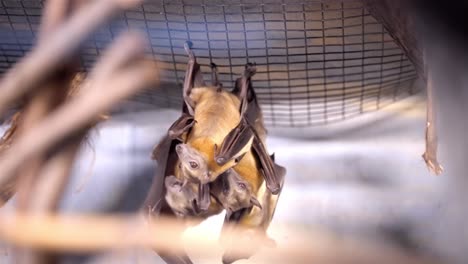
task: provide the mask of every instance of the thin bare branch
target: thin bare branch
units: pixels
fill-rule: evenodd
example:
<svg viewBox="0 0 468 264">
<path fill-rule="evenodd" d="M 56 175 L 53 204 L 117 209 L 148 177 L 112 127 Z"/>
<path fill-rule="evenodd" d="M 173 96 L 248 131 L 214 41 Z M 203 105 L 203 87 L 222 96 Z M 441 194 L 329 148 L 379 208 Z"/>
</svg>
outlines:
<svg viewBox="0 0 468 264">
<path fill-rule="evenodd" d="M 142 2 L 139 0 L 101 0 L 99 1 L 90 1 L 90 4 L 81 8 L 73 16 L 51 35 L 47 42 L 42 42 L 23 60 L 12 68 L 0 83 L 2 90 L 0 94 L 0 116 L 14 102 L 22 96 L 34 89 L 45 80 L 61 65 L 68 61 L 76 52 L 80 46 L 86 39 L 112 16 L 123 8 L 127 8 Z"/>
<path fill-rule="evenodd" d="M 426 66 L 426 72 L 427 80 L 426 78 L 427 99 L 427 103 L 426 110 L 427 108 L 426 119 L 425 144 L 426 150 L 422 156 L 429 170 L 439 176 L 443 171 L 443 167 L 439 162 L 437 156 L 438 141 L 437 136 L 436 116 L 435 109 L 434 94 L 434 90 L 432 76 L 430 69 Z M 427 55 L 424 53 L 425 57 Z"/>
<path fill-rule="evenodd" d="M 97 66 L 93 79 L 84 84 L 83 93 L 72 99 L 68 103 L 51 114 L 39 124 L 31 129 L 16 141 L 0 160 L 0 186 L 13 177 L 15 171 L 26 161 L 33 156 L 42 154 L 50 147 L 95 121 L 101 113 L 106 111 L 123 99 L 156 82 L 157 72 L 152 63 L 138 62 L 121 69 L 115 68 L 115 72 L 108 76 L 109 72 Z M 143 41 L 141 36 L 131 33 L 127 33 L 116 41 L 104 57 L 101 65 L 109 67 L 108 63 L 114 62 L 118 68 L 120 60 L 116 60 L 115 57 L 120 57 L 119 53 L 128 54 L 129 58 L 121 57 L 128 62 L 130 57 L 135 58 L 136 50 L 143 51 Z M 41 135 L 40 139 L 36 135 Z"/>
<path fill-rule="evenodd" d="M 45 163 L 38 177 L 32 196 L 36 198 L 30 200 L 29 210 L 34 213 L 45 213 L 56 210 L 61 197 L 65 189 L 65 186 L 68 181 L 74 159 L 79 148 L 80 144 L 80 140 L 76 140 L 63 148 Z"/>
<path fill-rule="evenodd" d="M 175 236 L 180 230 L 185 228 L 185 224 L 163 217 L 149 221 L 141 216 L 95 216 L 73 215 L 62 216 L 44 215 L 38 216 L 10 215 L 0 217 L 0 237 L 5 240 L 16 244 L 43 249 L 68 251 L 73 252 L 92 252 L 104 250 L 138 247 L 150 247 L 163 251 L 177 252 L 189 248 L 201 256 L 210 257 L 218 257 L 221 249 L 216 238 L 216 231 L 209 227 L 191 230 L 191 235 L 185 236 L 183 245 L 174 239 L 167 239 Z M 352 263 L 367 264 L 414 263 L 434 263 L 426 259 L 408 255 L 407 253 L 374 241 L 347 239 L 309 228 L 302 230 L 293 227 L 287 229 L 288 237 L 287 243 L 279 244 L 273 249 L 263 249 L 256 257 L 256 263 Z M 232 238 L 238 245 L 236 253 L 249 252 L 262 238 L 251 234 L 248 240 L 239 235 Z M 233 225 L 231 229 L 237 229 L 236 234 L 241 234 L 247 230 Z"/>
</svg>

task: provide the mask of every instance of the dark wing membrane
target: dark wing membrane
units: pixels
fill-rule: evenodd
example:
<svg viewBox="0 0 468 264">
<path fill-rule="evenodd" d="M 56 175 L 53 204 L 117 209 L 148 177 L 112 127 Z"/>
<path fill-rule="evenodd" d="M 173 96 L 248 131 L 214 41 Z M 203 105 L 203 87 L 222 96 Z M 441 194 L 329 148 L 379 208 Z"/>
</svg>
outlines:
<svg viewBox="0 0 468 264">
<path fill-rule="evenodd" d="M 151 215 L 158 214 L 163 202 L 165 193 L 166 191 L 164 182 L 167 170 L 171 167 L 175 166 L 175 161 L 173 161 L 173 154 L 176 142 L 166 135 L 160 141 L 154 149 L 152 153 L 152 159 L 156 161 L 157 164 L 150 189 L 142 208 L 144 211 L 149 210 Z"/>
<path fill-rule="evenodd" d="M 249 142 L 253 136 L 253 132 L 249 125 L 246 121 L 242 118 L 240 123 L 232 130 L 228 134 L 223 141 L 220 147 L 216 151 L 215 157 L 215 161 L 222 166 L 238 154 Z"/>
<path fill-rule="evenodd" d="M 192 88 L 198 87 L 205 86 L 205 83 L 203 79 L 203 74 L 202 74 L 200 65 L 197 63 L 196 58 L 192 50 L 191 51 L 192 43 L 187 41 L 184 46 L 186 53 L 188 54 L 189 58 L 185 75 L 183 90 L 183 96 L 185 103 L 187 112 L 192 115 L 194 114 L 194 109 L 195 105 L 193 101 L 191 100 L 190 95 Z M 185 113 L 185 107 L 184 110 Z"/>
<path fill-rule="evenodd" d="M 256 101 L 256 96 L 251 85 L 251 77 L 257 72 L 254 64 L 249 63 L 246 64 L 244 73 L 242 77 L 237 79 L 232 93 L 240 99 L 241 103 L 240 109 L 241 120 L 237 126 L 232 130 L 228 134 L 223 141 L 219 149 L 216 150 L 215 159 L 216 163 L 222 166 L 237 155 L 249 142 L 253 136 L 253 132 L 250 127 L 248 121 L 255 122 L 260 112 L 258 104 Z M 253 104 L 251 109 L 250 107 L 249 98 Z M 247 120 L 245 119 L 247 115 Z"/>
<path fill-rule="evenodd" d="M 153 151 L 152 157 L 157 163 L 157 165 L 151 186 L 142 208 L 143 214 L 148 217 L 156 217 L 161 214 L 163 215 L 174 216 L 174 214 L 166 202 L 164 198 L 166 191 L 164 182 L 166 175 L 172 174 L 177 160 L 177 156 L 174 151 L 177 141 L 171 139 L 167 134 L 160 141 Z M 187 254 L 183 252 L 176 255 L 163 252 L 155 252 L 168 264 L 193 264 Z M 174 240 L 179 238 L 170 238 Z"/>
<path fill-rule="evenodd" d="M 254 124 L 255 122 L 261 114 L 261 109 L 258 103 L 257 97 L 251 81 L 251 77 L 248 78 L 246 83 L 243 83 L 243 78 L 245 77 L 241 77 L 236 80 L 234 89 L 231 92 L 241 99 L 242 102 L 241 93 L 242 89 L 246 89 L 247 108 L 245 114 L 249 123 Z M 244 88 L 242 86 L 243 84 L 246 85 Z"/>
<path fill-rule="evenodd" d="M 185 133 L 189 132 L 190 128 L 192 128 L 195 123 L 194 117 L 191 115 L 187 113 L 183 113 L 171 126 L 169 129 L 168 134 L 171 140 L 172 139 L 177 139 L 181 141 L 182 141 L 181 136 Z"/>
<path fill-rule="evenodd" d="M 205 86 L 199 64 L 197 63 L 196 58 L 191 49 L 192 44 L 188 41 L 184 46 L 189 58 L 183 88 L 183 92 L 184 104 L 182 110 L 182 115 L 173 123 L 168 132 L 154 149 L 152 155 L 152 159 L 156 160 L 157 165 L 150 190 L 143 205 L 144 215 L 147 211 L 149 217 L 162 214 L 175 216 L 164 199 L 166 193 L 164 181 L 166 176 L 173 174 L 178 158 L 174 148 L 184 133 L 189 133 L 190 129 L 195 123 L 193 116 L 195 104 L 190 97 L 191 90 L 195 87 Z M 165 262 L 169 264 L 192 264 L 192 262 L 185 252 L 177 255 L 157 252 Z M 202 197 L 203 206 L 209 207 L 210 198 L 209 195 L 209 189 L 207 186 L 208 196 L 208 206 L 206 206 L 206 189 L 202 189 L 203 193 Z M 181 239 L 176 237 L 170 239 Z"/>
<path fill-rule="evenodd" d="M 275 164 L 266 150 L 263 144 L 256 135 L 253 140 L 252 147 L 254 154 L 258 160 L 260 164 L 260 169 L 266 182 L 267 188 L 274 194 L 278 194 L 281 189 L 285 171 L 281 174 L 275 170 Z"/>
<path fill-rule="evenodd" d="M 200 211 L 201 212 L 208 210 L 208 209 L 210 205 L 210 189 L 209 184 L 205 184 L 199 183 L 198 203 L 198 208 Z"/>
</svg>

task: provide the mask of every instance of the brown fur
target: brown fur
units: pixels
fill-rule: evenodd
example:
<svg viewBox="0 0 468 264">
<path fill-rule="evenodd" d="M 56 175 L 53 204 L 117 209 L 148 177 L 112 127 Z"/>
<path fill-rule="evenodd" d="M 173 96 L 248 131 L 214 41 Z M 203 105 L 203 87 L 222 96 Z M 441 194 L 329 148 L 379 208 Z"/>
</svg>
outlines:
<svg viewBox="0 0 468 264">
<path fill-rule="evenodd" d="M 223 166 L 219 166 L 215 161 L 214 157 L 215 151 L 215 145 L 220 146 L 229 132 L 235 128 L 240 121 L 240 115 L 239 111 L 240 103 L 239 99 L 234 95 L 225 91 L 218 92 L 215 87 L 201 87 L 193 90 L 191 94 L 192 99 L 196 105 L 195 110 L 194 117 L 196 121 L 188 138 L 187 143 L 204 155 L 209 167 L 213 174 L 213 180 L 223 172 L 234 165 L 233 161 L 229 162 Z"/>
<path fill-rule="evenodd" d="M 197 217 L 205 219 L 206 217 L 218 214 L 223 210 L 223 207 L 212 197 L 210 197 L 211 202 L 209 208 L 205 211 L 200 213 Z M 174 176 L 183 182 L 186 178 L 185 174 L 184 176 L 183 174 L 183 170 L 179 167 L 180 161 L 177 161 L 176 166 L 174 170 Z M 194 193 L 198 193 L 198 184 L 196 184 L 189 182 L 188 185 L 190 185 L 193 190 Z"/>
<path fill-rule="evenodd" d="M 240 121 L 240 101 L 236 96 L 229 92 L 225 91 L 218 91 L 213 87 L 204 87 L 192 89 L 191 98 L 196 104 L 194 116 L 196 121 L 188 138 L 187 143 L 204 155 L 209 167 L 213 174 L 213 180 L 222 173 L 235 165 L 234 160 L 230 161 L 223 166 L 219 166 L 215 161 L 215 145 L 220 146 L 229 132 L 237 126 Z M 258 169 L 258 164 L 250 149 L 250 143 L 244 149 L 247 153 L 234 168 L 250 185 L 256 194 L 263 180 L 263 177 Z"/>
</svg>

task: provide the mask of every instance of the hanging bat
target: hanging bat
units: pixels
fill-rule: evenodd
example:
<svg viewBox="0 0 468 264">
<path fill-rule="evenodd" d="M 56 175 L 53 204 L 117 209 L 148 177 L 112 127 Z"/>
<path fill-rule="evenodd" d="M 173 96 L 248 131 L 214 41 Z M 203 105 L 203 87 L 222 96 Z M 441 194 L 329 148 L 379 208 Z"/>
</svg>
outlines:
<svg viewBox="0 0 468 264">
<path fill-rule="evenodd" d="M 280 179 L 276 177 L 273 164 L 262 142 L 265 135 L 259 135 L 254 127 L 257 122 L 262 122 L 261 113 L 254 90 L 251 85 L 251 78 L 256 72 L 255 64 L 247 64 L 244 75 L 238 83 L 232 93 L 220 89 L 215 65 L 212 65 L 214 83 L 219 87 L 195 87 L 199 85 L 205 85 L 194 54 L 187 43 L 185 48 L 189 56 L 189 60 L 183 92 L 184 104 L 183 114 L 168 131 L 172 139 L 190 130 L 189 135 L 186 139 L 186 143 L 192 147 L 194 151 L 204 158 L 207 165 L 207 171 L 205 177 L 199 178 L 200 182 L 205 183 L 212 182 L 223 172 L 239 163 L 243 155 L 253 147 L 255 154 L 261 163 L 261 169 L 270 189 L 274 193 L 278 193 Z"/>
<path fill-rule="evenodd" d="M 274 194 L 278 194 L 281 189 L 282 177 L 284 176 L 275 170 L 275 165 L 273 161 L 270 157 L 263 143 L 266 137 L 266 131 L 263 125 L 263 119 L 256 95 L 251 83 L 251 77 L 257 72 L 254 64 L 248 63 L 245 67 L 244 73 L 242 77 L 236 80 L 236 85 L 233 91 L 241 100 L 241 104 L 239 108 L 241 120 L 235 128 L 226 136 L 221 145 L 217 150 L 215 157 L 217 164 L 222 165 L 233 158 L 247 148 L 252 148 L 254 157 L 261 163 L 258 169 L 262 174 L 266 182 L 268 189 Z"/>
<path fill-rule="evenodd" d="M 175 150 L 179 158 L 179 162 L 176 168 L 176 172 L 182 180 L 182 185 L 185 186 L 189 181 L 192 185 L 197 184 L 196 192 L 197 191 L 197 205 L 199 210 L 204 211 L 208 209 L 210 204 L 210 191 L 208 183 L 210 176 L 210 172 L 207 167 L 207 165 L 202 155 L 197 151 L 191 147 L 187 144 L 182 143 L 175 146 Z"/>
<path fill-rule="evenodd" d="M 259 118 L 259 108 L 249 107 L 252 103 L 257 104 L 254 93 L 247 91 L 250 86 L 250 78 L 255 72 L 248 67 L 239 88 L 231 93 L 217 87 L 206 87 L 195 57 L 190 49 L 190 45 L 185 45 L 186 50 L 189 56 L 189 60 L 183 88 L 184 103 L 181 117 L 172 125 L 167 134 L 156 147 L 153 152 L 153 157 L 158 164 L 150 191 L 143 207 L 149 209 L 150 214 L 174 214 L 164 197 L 166 192 L 164 181 L 165 176 L 174 175 L 179 168 L 178 164 L 186 163 L 191 167 L 190 161 L 178 156 L 176 149 L 180 143 L 184 142 L 193 155 L 201 158 L 197 166 L 202 167 L 206 164 L 205 172 L 193 175 L 191 170 L 178 171 L 184 177 L 199 179 L 199 183 L 209 188 L 208 183 L 216 180 L 222 173 L 235 166 L 235 171 L 250 184 L 252 192 L 257 193 L 263 181 L 263 176 L 268 181 L 268 176 L 274 175 L 275 166 L 263 145 L 264 135 L 260 134 L 248 123 L 247 116 L 255 126 L 263 125 Z M 250 210 L 249 212 L 240 215 L 240 222 L 248 222 L 253 218 L 257 218 L 257 210 Z M 276 199 L 272 204 L 267 198 L 262 197 L 262 208 L 276 206 Z M 228 153 L 221 162 L 215 160 L 215 150 L 219 154 Z M 271 217 L 266 217 L 261 226 L 267 226 Z M 199 188 L 199 195 L 209 193 L 206 189 Z M 219 206 L 217 202 L 211 202 L 209 208 Z M 261 194 L 271 195 L 266 189 Z M 239 128 L 246 128 L 247 134 Z M 278 186 L 272 190 L 278 193 Z M 187 263 L 173 261 L 167 263 Z M 265 177 L 265 171 L 271 173 Z M 190 175 L 185 175 L 188 171 Z"/>
<path fill-rule="evenodd" d="M 266 138 L 266 131 L 263 125 L 263 117 L 250 79 L 254 72 L 252 64 L 247 64 L 245 74 L 236 80 L 236 85 L 233 93 L 237 94 L 243 99 L 241 108 L 242 118 L 244 123 L 241 123 L 235 128 L 241 131 L 245 129 L 251 130 L 253 137 L 252 148 L 246 157 L 253 157 L 253 161 L 246 165 L 245 164 L 249 159 L 245 157 L 239 164 L 233 168 L 242 177 L 251 176 L 257 174 L 256 178 L 263 176 L 265 180 L 260 187 L 255 189 L 255 193 L 262 209 L 259 207 L 244 208 L 226 216 L 225 223 L 234 223 L 248 228 L 248 232 L 244 233 L 236 233 L 235 235 L 250 239 L 251 234 L 263 234 L 264 240 L 259 245 L 273 246 L 275 241 L 267 237 L 266 231 L 273 217 L 278 199 L 283 185 L 286 169 L 275 163 L 275 157 L 273 153 L 270 157 L 263 144 Z M 223 263 L 225 264 L 234 262 L 240 259 L 246 259 L 255 253 L 254 247 L 251 253 L 242 256 L 233 254 L 231 250 L 237 246 L 231 243 L 228 238 L 230 230 L 224 227 L 220 238 L 225 241 L 226 250 L 223 256 Z M 225 140 L 218 153 L 218 157 L 225 155 L 227 159 L 241 147 L 236 146 L 241 140 L 235 141 L 237 134 L 231 133 Z M 251 135 L 244 132 L 241 136 L 247 137 Z M 276 196 L 271 194 L 276 192 Z"/>
<path fill-rule="evenodd" d="M 198 190 L 196 188 L 193 183 L 188 184 L 184 184 L 183 182 L 173 175 L 171 175 L 165 178 L 165 182 L 166 192 L 165 199 L 168 204 L 177 217 L 182 218 L 189 216 L 195 216 L 200 213 L 200 210 L 197 203 L 198 196 L 197 194 Z"/>
<path fill-rule="evenodd" d="M 249 208 L 253 206 L 257 206 L 258 208 L 263 209 L 260 203 L 257 199 L 251 187 L 248 182 L 241 177 L 234 169 L 230 169 L 222 174 L 216 181 L 212 183 L 210 188 L 212 195 L 214 195 L 221 205 L 225 208 L 226 212 L 226 217 L 230 218 L 233 213 L 238 211 L 244 208 Z"/>
<path fill-rule="evenodd" d="M 224 139 L 239 122 L 240 118 L 239 108 L 241 103 L 239 99 L 234 94 L 224 91 L 218 81 L 216 65 L 212 65 L 213 73 L 213 84 L 218 87 L 195 87 L 198 85 L 205 85 L 195 56 L 187 42 L 185 48 L 189 56 L 189 60 L 183 92 L 184 102 L 183 114 L 170 128 L 168 134 L 171 139 L 183 140 L 186 144 L 178 146 L 176 150 L 180 161 L 183 173 L 188 178 L 194 180 L 200 183 L 199 190 L 200 201 L 209 202 L 209 183 L 215 180 L 219 175 L 237 164 L 244 155 L 240 152 L 229 160 L 220 165 L 216 163 L 214 158 L 216 146 L 220 145 Z M 203 203 L 202 209 L 208 208 L 209 204 Z M 244 154 L 247 150 L 248 146 L 244 149 Z"/>
</svg>

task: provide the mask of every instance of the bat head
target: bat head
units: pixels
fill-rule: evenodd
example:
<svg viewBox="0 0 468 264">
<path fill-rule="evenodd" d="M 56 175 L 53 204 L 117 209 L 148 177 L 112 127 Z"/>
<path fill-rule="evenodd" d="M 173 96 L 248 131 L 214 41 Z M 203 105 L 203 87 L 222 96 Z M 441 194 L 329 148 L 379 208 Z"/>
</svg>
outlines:
<svg viewBox="0 0 468 264">
<path fill-rule="evenodd" d="M 182 167 L 183 167 L 184 171 L 188 173 L 190 177 L 192 177 L 202 183 L 208 183 L 212 181 L 212 171 L 209 170 L 207 161 L 204 155 L 196 149 L 187 144 L 178 144 L 176 147 L 176 152 L 179 158 Z"/>
<path fill-rule="evenodd" d="M 244 155 L 241 155 L 228 161 L 224 165 L 219 165 L 215 160 L 215 151 L 216 145 L 212 138 L 206 137 L 208 138 L 198 138 L 186 144 L 180 144 L 176 146 L 176 151 L 179 155 L 179 159 L 182 165 L 187 172 L 204 184 L 215 181 L 218 177 L 220 175 L 228 170 L 238 164 Z M 198 167 L 194 164 L 190 164 L 189 161 L 194 161 L 199 162 Z M 196 169 L 195 169 L 190 165 L 195 165 Z"/>
<path fill-rule="evenodd" d="M 229 169 L 229 170 L 222 174 L 219 179 L 215 182 L 214 191 L 218 199 L 223 206 L 226 210 L 228 214 L 235 212 L 244 208 L 248 208 L 253 206 L 257 206 L 258 208 L 263 209 L 260 203 L 257 199 L 255 195 L 249 182 L 244 179 L 233 169 Z"/>
<path fill-rule="evenodd" d="M 171 208 L 175 215 L 181 218 L 188 216 L 193 216 L 198 214 L 199 212 L 197 204 L 197 193 L 192 183 L 188 183 L 184 184 L 184 182 L 172 175 L 165 178 L 166 193 L 165 197 L 166 201 Z"/>
</svg>

